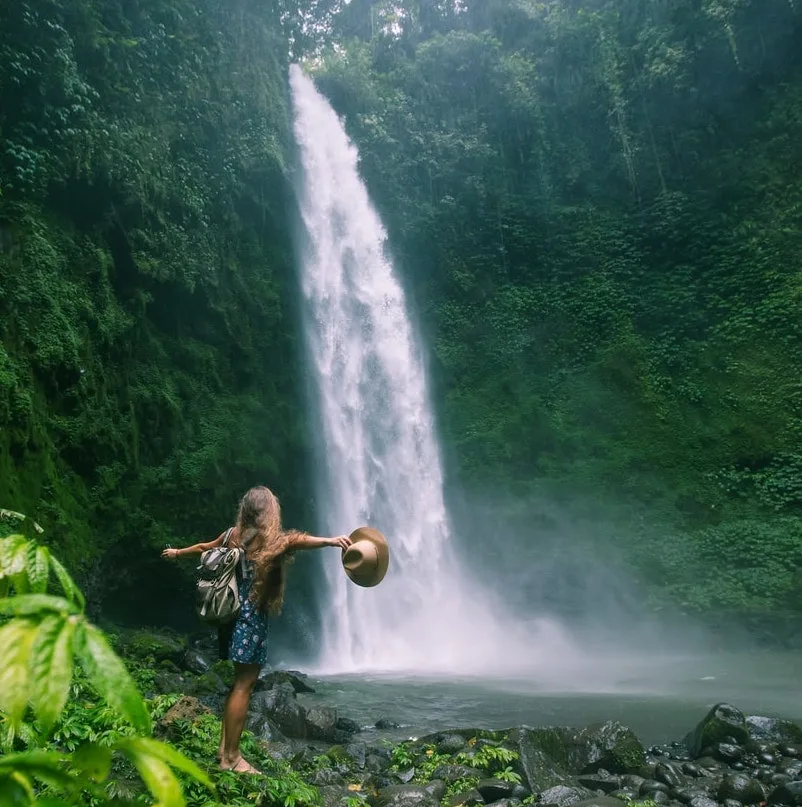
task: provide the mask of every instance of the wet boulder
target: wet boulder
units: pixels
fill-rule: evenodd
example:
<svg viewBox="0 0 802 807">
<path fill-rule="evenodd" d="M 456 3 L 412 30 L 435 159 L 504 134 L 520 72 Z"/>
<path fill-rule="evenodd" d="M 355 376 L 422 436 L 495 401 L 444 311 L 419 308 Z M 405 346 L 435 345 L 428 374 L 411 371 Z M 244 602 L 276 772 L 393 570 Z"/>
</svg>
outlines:
<svg viewBox="0 0 802 807">
<path fill-rule="evenodd" d="M 181 662 L 181 667 L 186 670 L 196 674 L 201 675 L 209 671 L 212 665 L 206 657 L 200 652 L 194 648 L 190 648 L 185 652 Z"/>
<path fill-rule="evenodd" d="M 632 730 L 616 721 L 609 721 L 603 724 L 593 725 L 581 730 L 576 737 L 574 744 L 572 767 L 579 773 L 589 773 L 604 769 L 612 773 L 627 773 L 637 771 L 646 761 L 644 748 Z"/>
<path fill-rule="evenodd" d="M 788 720 L 752 715 L 745 718 L 745 723 L 750 739 L 759 743 L 782 744 L 789 744 L 802 743 L 802 727 Z"/>
<path fill-rule="evenodd" d="M 792 781 L 781 785 L 775 788 L 770 794 L 768 798 L 769 804 L 788 805 L 788 807 L 802 807 L 802 781 Z"/>
<path fill-rule="evenodd" d="M 582 787 L 563 785 L 557 785 L 543 791 L 540 795 L 539 805 L 553 805 L 556 807 L 569 807 L 581 802 L 590 797 L 593 793 Z"/>
<path fill-rule="evenodd" d="M 717 795 L 719 801 L 732 800 L 744 805 L 753 805 L 765 801 L 765 792 L 762 786 L 758 781 L 740 773 L 726 775 L 719 784 Z"/>
<path fill-rule="evenodd" d="M 296 700 L 294 690 L 288 682 L 274 686 L 270 691 L 254 693 L 251 700 L 251 712 L 257 715 L 263 715 L 271 719 L 278 729 L 287 737 L 303 738 L 307 735 L 306 711 Z"/>
<path fill-rule="evenodd" d="M 169 660 L 177 665 L 181 663 L 186 651 L 186 642 L 184 638 L 164 631 L 151 631 L 142 629 L 125 635 L 117 642 L 121 655 L 141 662 Z"/>
<path fill-rule="evenodd" d="M 305 676 L 299 673 L 291 671 L 275 670 L 266 673 L 258 678 L 255 688 L 256 691 L 272 689 L 276 684 L 289 684 L 293 689 L 296 694 L 314 693 L 316 691 L 303 680 Z"/>
<path fill-rule="evenodd" d="M 495 778 L 488 778 L 480 780 L 476 785 L 475 788 L 481 795 L 485 803 L 489 804 L 503 799 L 512 797 L 517 785 L 516 783 L 510 782 Z"/>
<path fill-rule="evenodd" d="M 622 781 L 620 777 L 607 775 L 595 774 L 580 775 L 577 779 L 579 784 L 591 791 L 601 791 L 605 794 L 609 794 L 620 789 L 622 785 Z"/>
<path fill-rule="evenodd" d="M 560 735 L 556 732 L 552 735 L 549 730 L 522 728 L 516 728 L 510 732 L 509 741 L 519 755 L 519 765 L 524 781 L 532 792 L 541 792 L 560 785 L 568 785 L 570 777 L 567 772 L 554 757 L 557 756 L 567 760 L 567 756 Z"/>
<path fill-rule="evenodd" d="M 305 717 L 305 736 L 310 739 L 333 742 L 337 739 L 337 721 L 338 721 L 336 709 L 324 706 L 318 706 L 306 710 Z"/>
<path fill-rule="evenodd" d="M 393 785 L 383 788 L 373 800 L 374 807 L 439 807 L 439 798 L 427 787 L 423 785 L 402 784 L 400 785 Z"/>
<path fill-rule="evenodd" d="M 742 712 L 729 704 L 721 703 L 713 707 L 694 729 L 685 737 L 684 742 L 691 755 L 695 758 L 701 756 L 704 750 L 713 748 L 721 743 L 745 744 L 749 738 L 745 718 Z"/>
<path fill-rule="evenodd" d="M 476 788 L 471 788 L 462 792 L 454 794 L 446 799 L 446 807 L 476 807 L 485 803 L 485 801 L 481 793 Z"/>
</svg>

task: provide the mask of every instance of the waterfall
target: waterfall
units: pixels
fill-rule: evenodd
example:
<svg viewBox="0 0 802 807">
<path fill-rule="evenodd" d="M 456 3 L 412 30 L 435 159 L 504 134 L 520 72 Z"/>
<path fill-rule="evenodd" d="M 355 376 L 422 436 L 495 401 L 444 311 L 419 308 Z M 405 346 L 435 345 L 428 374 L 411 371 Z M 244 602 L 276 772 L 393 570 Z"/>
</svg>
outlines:
<svg viewBox="0 0 802 807">
<path fill-rule="evenodd" d="M 299 257 L 306 341 L 313 372 L 313 407 L 318 417 L 320 447 L 316 495 L 320 528 L 331 534 L 348 532 L 360 525 L 374 526 L 386 535 L 391 549 L 391 564 L 385 580 L 375 588 L 361 589 L 346 579 L 337 551 L 322 552 L 328 586 L 324 608 L 324 632 L 320 661 L 322 672 L 376 671 L 484 674 L 516 665 L 531 670 L 546 643 L 555 654 L 571 651 L 556 626 L 543 622 L 522 627 L 478 584 L 467 580 L 458 561 L 444 498 L 442 465 L 426 377 L 426 363 L 408 311 L 404 291 L 386 251 L 386 232 L 358 172 L 358 153 L 335 112 L 299 67 L 292 66 L 290 77 L 294 109 L 294 127 L 301 163 L 298 196 L 303 227 L 299 237 Z"/>
</svg>

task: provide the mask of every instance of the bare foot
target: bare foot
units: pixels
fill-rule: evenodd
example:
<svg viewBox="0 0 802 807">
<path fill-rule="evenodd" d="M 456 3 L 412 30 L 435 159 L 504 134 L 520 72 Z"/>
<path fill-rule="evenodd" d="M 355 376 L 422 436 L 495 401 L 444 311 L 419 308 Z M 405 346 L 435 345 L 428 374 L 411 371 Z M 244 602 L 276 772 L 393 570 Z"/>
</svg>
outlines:
<svg viewBox="0 0 802 807">
<path fill-rule="evenodd" d="M 239 773 L 246 773 L 254 775 L 262 775 L 260 771 L 251 765 L 241 756 L 240 756 L 231 764 L 221 761 L 220 766 L 222 770 L 228 770 Z"/>
</svg>

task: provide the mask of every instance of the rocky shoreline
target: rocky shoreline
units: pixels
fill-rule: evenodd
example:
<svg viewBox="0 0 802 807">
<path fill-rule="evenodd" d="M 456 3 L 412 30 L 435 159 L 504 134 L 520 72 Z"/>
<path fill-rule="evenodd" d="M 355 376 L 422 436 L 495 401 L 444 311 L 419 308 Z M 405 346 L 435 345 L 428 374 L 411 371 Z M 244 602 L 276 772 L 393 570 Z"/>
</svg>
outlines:
<svg viewBox="0 0 802 807">
<path fill-rule="evenodd" d="M 319 791 L 323 807 L 356 807 L 364 801 L 372 807 L 521 807 L 535 803 L 544 807 L 621 807 L 622 803 L 672 807 L 736 807 L 771 805 L 802 807 L 802 728 L 793 722 L 765 716 L 745 715 L 732 705 L 718 704 L 683 738 L 667 745 L 645 748 L 631 729 L 615 721 L 580 728 L 519 726 L 501 731 L 474 729 L 445 730 L 392 745 L 329 706 L 304 706 L 303 695 L 314 691 L 301 672 L 267 671 L 262 675 L 253 696 L 247 726 L 271 758 L 284 761 Z M 157 733 L 169 739 L 175 721 L 192 721 L 204 714 L 219 714 L 229 684 L 230 664 L 212 661 L 202 642 L 191 645 L 177 637 L 140 632 L 118 640 L 120 652 L 134 661 L 152 664 L 152 693 L 183 693 L 158 723 Z M 395 728 L 390 722 L 377 721 L 376 729 Z"/>
</svg>

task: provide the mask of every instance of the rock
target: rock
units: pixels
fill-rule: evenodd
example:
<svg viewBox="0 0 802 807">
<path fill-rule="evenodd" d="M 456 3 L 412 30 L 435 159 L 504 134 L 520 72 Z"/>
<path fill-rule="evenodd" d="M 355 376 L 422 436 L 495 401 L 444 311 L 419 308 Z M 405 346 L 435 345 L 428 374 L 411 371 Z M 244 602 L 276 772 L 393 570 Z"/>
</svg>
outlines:
<svg viewBox="0 0 802 807">
<path fill-rule="evenodd" d="M 455 794 L 447 798 L 446 803 L 446 807 L 475 807 L 484 804 L 485 802 L 480 792 L 474 787 L 463 792 Z"/>
<path fill-rule="evenodd" d="M 211 664 L 201 652 L 191 648 L 185 652 L 181 662 L 181 668 L 197 674 L 202 674 L 208 672 L 211 668 Z"/>
<path fill-rule="evenodd" d="M 347 755 L 360 770 L 365 768 L 366 764 L 367 750 L 366 744 L 362 742 L 356 742 L 345 745 L 345 750 Z"/>
<path fill-rule="evenodd" d="M 614 773 L 624 773 L 633 772 L 645 763 L 645 752 L 640 742 L 632 730 L 616 721 L 609 721 L 603 724 L 591 726 L 579 732 L 576 738 L 573 766 L 577 773 L 595 772 L 602 768 Z"/>
<path fill-rule="evenodd" d="M 654 780 L 645 780 L 639 788 L 639 795 L 646 799 L 653 799 L 656 793 L 662 792 L 668 794 L 670 787 L 664 783 Z"/>
<path fill-rule="evenodd" d="M 731 763 L 740 761 L 744 754 L 744 750 L 739 746 L 734 744 L 722 742 L 717 744 L 713 749 L 712 753 L 715 758 L 726 763 Z"/>
<path fill-rule="evenodd" d="M 705 775 L 697 764 L 690 762 L 685 762 L 682 766 L 682 772 L 688 776 L 698 778 Z"/>
<path fill-rule="evenodd" d="M 693 797 L 688 803 L 688 807 L 718 807 L 718 803 L 713 799 L 706 795 L 699 794 Z"/>
<path fill-rule="evenodd" d="M 155 729 L 155 734 L 172 740 L 176 740 L 176 732 L 174 728 L 174 724 L 176 720 L 187 721 L 194 724 L 201 716 L 211 714 L 211 710 L 202 704 L 194 697 L 184 695 L 173 705 L 157 723 Z"/>
<path fill-rule="evenodd" d="M 746 805 L 758 804 L 765 800 L 765 793 L 761 784 L 757 781 L 744 774 L 736 773 L 724 777 L 718 787 L 717 796 L 719 801 L 731 799 Z"/>
<path fill-rule="evenodd" d="M 333 785 L 344 785 L 344 780 L 343 775 L 333 768 L 324 768 L 316 770 L 312 778 L 312 783 L 319 787 Z"/>
<path fill-rule="evenodd" d="M 322 800 L 323 807 L 340 807 L 346 804 L 348 799 L 352 797 L 353 793 L 346 787 L 341 785 L 326 785 L 319 788 Z M 261 803 L 262 807 L 267 807 L 275 803 L 272 797 L 266 797 Z"/>
<path fill-rule="evenodd" d="M 675 789 L 673 793 L 675 799 L 683 804 L 689 804 L 695 799 L 699 797 L 710 797 L 711 793 L 708 789 L 695 786 Z"/>
<path fill-rule="evenodd" d="M 336 709 L 325 706 L 318 706 L 306 710 L 305 721 L 305 736 L 311 739 L 325 741 L 334 742 L 338 722 Z"/>
<path fill-rule="evenodd" d="M 389 730 L 396 729 L 400 728 L 399 724 L 393 721 L 386 718 L 379 718 L 374 725 L 375 728 L 379 730 Z"/>
<path fill-rule="evenodd" d="M 768 717 L 751 715 L 745 718 L 746 725 L 750 738 L 760 742 L 793 744 L 802 742 L 802 728 L 791 721 Z"/>
<path fill-rule="evenodd" d="M 396 775 L 399 781 L 404 784 L 410 783 L 415 776 L 416 770 L 413 766 L 411 768 L 402 771 L 398 771 Z"/>
<path fill-rule="evenodd" d="M 457 734 L 445 734 L 442 738 L 435 746 L 436 750 L 439 754 L 453 755 L 461 751 L 466 745 L 466 740 L 461 736 Z"/>
<path fill-rule="evenodd" d="M 270 690 L 256 693 L 251 697 L 251 710 L 257 714 L 263 714 L 270 718 L 280 731 L 288 737 L 305 738 L 307 733 L 306 714 L 305 709 L 295 701 L 295 693 L 290 683 L 283 683 L 275 686 Z"/>
<path fill-rule="evenodd" d="M 566 786 L 568 785 L 558 785 L 541 791 L 539 805 L 556 805 L 556 807 L 567 807 L 578 803 L 588 798 L 591 794 L 585 788 Z"/>
<path fill-rule="evenodd" d="M 568 783 L 569 777 L 567 773 L 554 758 L 543 749 L 544 746 L 551 750 L 555 749 L 559 755 L 562 747 L 562 739 L 558 733 L 552 735 L 549 730 L 522 728 L 513 729 L 509 735 L 509 741 L 519 755 L 519 761 L 524 781 L 532 792 L 541 792 Z M 567 760 L 567 755 L 562 752 L 562 758 Z"/>
<path fill-rule="evenodd" d="M 790 745 L 783 745 L 779 748 L 779 752 L 783 757 L 796 758 L 802 756 L 802 753 L 798 747 Z"/>
<path fill-rule="evenodd" d="M 511 797 L 515 788 L 516 784 L 495 778 L 487 778 L 479 781 L 475 788 L 481 795 L 484 802 L 488 804 L 503 799 Z"/>
<path fill-rule="evenodd" d="M 778 767 L 779 771 L 787 774 L 792 777 L 797 778 L 802 777 L 802 760 L 790 758 L 788 759 L 783 759 Z"/>
<path fill-rule="evenodd" d="M 291 685 L 295 693 L 315 693 L 314 689 L 302 680 L 302 674 L 292 671 L 275 670 L 265 674 L 258 679 L 254 691 L 269 690 L 278 684 L 287 684 Z"/>
<path fill-rule="evenodd" d="M 144 662 L 152 659 L 156 662 L 167 659 L 176 664 L 180 664 L 186 650 L 186 644 L 183 638 L 165 633 L 142 630 L 126 635 L 119 641 L 121 655 Z"/>
<path fill-rule="evenodd" d="M 189 693 L 201 697 L 205 695 L 224 695 L 228 692 L 228 688 L 220 677 L 210 669 L 210 670 L 199 676 L 186 688 Z"/>
<path fill-rule="evenodd" d="M 276 724 L 267 713 L 250 711 L 246 720 L 246 728 L 250 731 L 260 740 L 264 742 L 273 742 L 277 743 L 284 742 L 286 739 Z"/>
<path fill-rule="evenodd" d="M 669 763 L 661 763 L 656 766 L 655 773 L 655 779 L 660 782 L 664 783 L 673 789 L 680 787 L 683 783 L 684 779 L 675 766 Z"/>
<path fill-rule="evenodd" d="M 357 722 L 349 718 L 343 717 L 338 717 L 336 725 L 336 729 L 340 732 L 345 734 L 352 735 L 360 732 L 361 728 Z"/>
<path fill-rule="evenodd" d="M 774 789 L 768 797 L 769 804 L 778 804 L 787 805 L 790 807 L 799 807 L 802 803 L 802 781 L 796 781 L 792 782 L 788 782 Z"/>
<path fill-rule="evenodd" d="M 621 788 L 622 782 L 621 777 L 593 775 L 580 775 L 577 779 L 579 784 L 591 791 L 602 790 L 606 795 Z"/>
<path fill-rule="evenodd" d="M 595 796 L 575 803 L 574 807 L 622 807 L 620 800 L 607 796 Z"/>
<path fill-rule="evenodd" d="M 693 731 L 685 737 L 684 742 L 688 750 L 693 757 L 701 757 L 703 749 L 711 748 L 720 743 L 734 741 L 734 745 L 744 743 L 749 739 L 744 714 L 729 704 L 721 703 L 713 707 Z"/>
<path fill-rule="evenodd" d="M 445 783 L 439 780 L 433 779 L 423 786 L 438 802 L 444 797 L 446 789 Z"/>
<path fill-rule="evenodd" d="M 512 797 L 499 800 L 492 803 L 494 807 L 520 807 L 521 803 L 521 799 L 516 797 Z"/>
<path fill-rule="evenodd" d="M 475 778 L 479 779 L 483 777 L 484 771 L 464 765 L 452 764 L 440 765 L 433 773 L 433 778 L 442 780 L 448 783 L 452 783 L 460 779 L 467 778 Z"/>
</svg>

